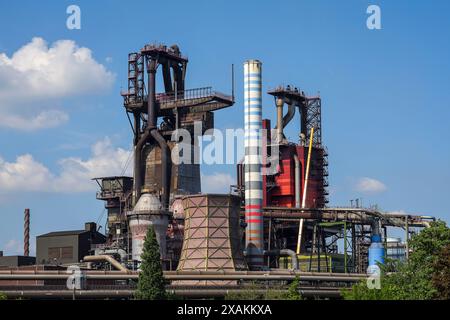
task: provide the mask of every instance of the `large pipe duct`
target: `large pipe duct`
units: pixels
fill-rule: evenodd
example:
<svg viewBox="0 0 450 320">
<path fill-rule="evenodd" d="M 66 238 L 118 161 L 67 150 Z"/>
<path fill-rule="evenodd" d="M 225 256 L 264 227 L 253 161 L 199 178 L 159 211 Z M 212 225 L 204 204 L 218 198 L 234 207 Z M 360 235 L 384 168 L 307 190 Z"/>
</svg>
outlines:
<svg viewBox="0 0 450 320">
<path fill-rule="evenodd" d="M 293 118 L 295 114 L 295 105 L 293 104 L 289 104 L 288 107 L 288 111 L 284 117 L 283 118 L 283 127 L 284 129 L 287 125 Z"/>
<path fill-rule="evenodd" d="M 263 197 L 262 184 L 262 168 L 261 164 L 262 146 L 262 81 L 261 77 L 262 65 L 260 61 L 256 60 L 249 60 L 244 63 L 244 98 L 245 154 L 244 166 L 245 176 L 245 217 L 247 225 L 246 230 L 246 251 L 247 261 L 250 269 L 259 269 L 263 268 L 263 227 L 262 204 Z"/>
<path fill-rule="evenodd" d="M 162 175 L 161 186 L 161 198 L 162 210 L 167 211 L 169 207 L 170 190 L 171 170 L 172 163 L 171 160 L 171 155 L 170 150 L 164 138 L 157 129 L 153 129 L 150 133 L 155 140 L 158 144 L 161 150 Z"/>
<path fill-rule="evenodd" d="M 271 250 L 268 250 L 264 251 L 264 254 L 268 256 L 289 256 L 291 259 L 292 264 L 292 268 L 293 270 L 297 270 L 299 269 L 299 265 L 297 255 L 293 250 L 287 249 L 275 249 Z"/>
<path fill-rule="evenodd" d="M 157 62 L 154 60 L 149 58 L 147 70 L 148 74 L 148 115 L 147 128 L 152 129 L 156 127 L 156 76 Z"/>
<path fill-rule="evenodd" d="M 134 177 L 135 193 L 135 197 L 134 202 L 136 203 L 139 199 L 141 195 L 141 191 L 143 183 L 142 164 L 142 151 L 144 146 L 148 140 L 150 136 L 150 132 L 151 131 L 147 130 L 145 132 L 140 138 L 135 147 L 134 164 Z"/>
<path fill-rule="evenodd" d="M 214 271 L 197 269 L 188 271 L 163 271 L 164 277 L 168 281 L 177 280 L 273 280 L 277 281 L 282 280 L 294 280 L 297 276 L 301 281 L 351 282 L 356 282 L 366 279 L 367 275 L 362 273 L 356 274 L 347 273 L 305 272 L 297 270 L 276 269 L 261 271 L 241 271 L 219 270 Z M 0 281 L 5 280 L 9 281 L 14 280 L 65 280 L 72 275 L 64 270 L 41 271 L 31 270 L 0 270 Z M 83 277 L 88 280 L 138 280 L 139 276 L 139 272 L 133 271 L 127 269 L 127 273 L 115 271 L 86 270 Z M 97 261 L 106 261 L 104 260 L 91 258 Z"/>
<path fill-rule="evenodd" d="M 88 262 L 93 262 L 104 261 L 109 263 L 118 270 L 122 272 L 129 273 L 130 271 L 111 256 L 109 255 L 97 255 L 93 256 L 85 256 L 83 259 L 83 261 Z"/>
<path fill-rule="evenodd" d="M 120 262 L 124 263 L 125 262 L 127 261 L 128 257 L 128 256 L 127 252 L 123 249 L 116 248 L 114 249 L 97 249 L 96 248 L 94 256 L 105 255 L 118 255 L 120 258 Z"/>
<path fill-rule="evenodd" d="M 277 138 L 277 143 L 282 143 L 283 139 L 283 107 L 284 103 L 283 99 L 279 98 L 276 99 L 277 113 L 277 122 L 276 126 Z"/>
<path fill-rule="evenodd" d="M 29 256 L 29 250 L 30 246 L 29 242 L 30 236 L 30 209 L 25 209 L 24 214 L 24 256 Z"/>
<path fill-rule="evenodd" d="M 287 124 L 288 125 L 295 115 L 295 111 L 296 107 L 294 104 L 289 104 L 288 107 L 288 111 L 284 117 L 282 117 L 282 129 L 286 128 Z M 277 118 L 277 123 L 275 127 L 276 130 L 278 130 L 278 120 Z M 282 103 L 282 99 L 280 98 L 276 100 L 281 100 L 280 103 Z M 277 106 L 278 108 L 278 105 Z M 282 109 L 281 110 L 282 112 Z M 281 118 L 281 115 L 280 116 Z"/>
</svg>

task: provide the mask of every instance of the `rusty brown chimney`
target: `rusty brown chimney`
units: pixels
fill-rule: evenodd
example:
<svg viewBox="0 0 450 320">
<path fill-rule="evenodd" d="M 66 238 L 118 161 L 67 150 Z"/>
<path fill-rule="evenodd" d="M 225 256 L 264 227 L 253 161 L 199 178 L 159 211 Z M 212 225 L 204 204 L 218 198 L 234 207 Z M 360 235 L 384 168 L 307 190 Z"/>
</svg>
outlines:
<svg viewBox="0 0 450 320">
<path fill-rule="evenodd" d="M 24 256 L 29 256 L 29 247 L 30 247 L 29 243 L 30 233 L 29 235 L 30 229 L 30 209 L 26 208 L 24 214 Z"/>
</svg>

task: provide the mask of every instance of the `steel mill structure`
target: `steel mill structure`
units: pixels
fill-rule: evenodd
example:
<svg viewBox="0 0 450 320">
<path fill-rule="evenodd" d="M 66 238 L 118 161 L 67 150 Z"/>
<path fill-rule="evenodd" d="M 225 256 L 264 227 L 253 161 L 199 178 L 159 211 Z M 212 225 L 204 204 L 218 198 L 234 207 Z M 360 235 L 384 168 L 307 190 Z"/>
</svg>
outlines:
<svg viewBox="0 0 450 320">
<path fill-rule="evenodd" d="M 381 212 L 375 207 L 364 208 L 358 200 L 345 207 L 328 206 L 328 156 L 322 135 L 322 97 L 309 95 L 296 85 L 273 86 L 269 74 L 262 75 L 262 61 L 247 59 L 243 66 L 244 88 L 238 104 L 234 106 L 234 72 L 232 67 L 232 94 L 219 93 L 210 87 L 188 88 L 186 81 L 188 58 L 183 56 L 178 46 L 148 44 L 141 49 L 128 55 L 127 89 L 122 92 L 123 105 L 133 137 L 133 178 L 123 175 L 95 178 L 99 186 L 96 197 L 105 203 L 106 223 L 102 235 L 95 223 L 87 223 L 85 230 L 50 232 L 38 237 L 37 251 L 42 258 L 35 266 L 20 265 L 19 260 L 0 256 L 0 291 L 12 297 L 51 298 L 87 297 L 92 298 L 130 298 L 136 286 L 145 236 L 149 228 L 153 228 L 160 248 L 160 257 L 169 289 L 178 295 L 186 297 L 219 297 L 231 292 L 248 289 L 249 284 L 262 284 L 261 291 L 271 284 L 284 291 L 295 277 L 300 277 L 302 294 L 307 297 L 339 297 L 341 288 L 365 278 L 386 255 L 388 232 L 393 228 L 403 229 L 406 239 L 422 228 L 426 228 L 434 218 L 422 215 L 389 214 Z M 199 139 L 214 127 L 214 115 L 232 107 L 234 113 L 244 118 L 244 158 L 237 164 L 236 183 L 230 186 L 227 194 L 202 194 L 199 155 Z M 84 273 L 84 286 L 76 292 L 68 291 L 65 285 L 68 276 L 66 269 L 76 264 Z M 29 256 L 30 211 L 26 208 L 24 228 L 24 256 Z M 298 131 L 298 139 L 290 141 L 285 133 L 288 126 Z M 263 112 L 276 107 L 276 120 L 264 119 Z M 274 105 L 263 105 L 264 94 L 274 98 Z M 406 241 L 402 258 L 407 259 L 410 252 Z M 1 265 L 2 261 L 15 261 L 13 265 Z M 78 261 L 79 253 L 87 254 Z"/>
</svg>

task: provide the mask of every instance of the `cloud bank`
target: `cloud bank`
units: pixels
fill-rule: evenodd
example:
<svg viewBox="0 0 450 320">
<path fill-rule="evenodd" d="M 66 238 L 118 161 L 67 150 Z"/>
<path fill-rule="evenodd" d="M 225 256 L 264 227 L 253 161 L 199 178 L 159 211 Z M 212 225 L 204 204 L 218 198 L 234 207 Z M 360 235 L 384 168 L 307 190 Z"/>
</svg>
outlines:
<svg viewBox="0 0 450 320">
<path fill-rule="evenodd" d="M 88 94 L 97 94 L 106 92 L 114 83 L 115 75 L 94 59 L 91 50 L 85 47 L 79 47 L 73 40 L 59 40 L 49 46 L 44 39 L 37 37 L 19 49 L 9 57 L 4 53 L 0 53 L 0 126 L 29 131 L 57 126 L 67 121 L 69 116 L 62 109 L 61 105 L 65 98 Z"/>
<path fill-rule="evenodd" d="M 88 192 L 96 190 L 98 186 L 91 178 L 114 175 L 131 175 L 132 166 L 128 165 L 127 169 L 124 171 L 125 165 L 131 161 L 131 152 L 121 148 L 114 148 L 109 138 L 106 138 L 94 144 L 91 148 L 91 154 L 89 158 L 84 160 L 78 157 L 72 157 L 61 159 L 58 163 L 60 168 L 59 173 L 54 173 L 45 165 L 34 159 L 32 155 L 28 154 L 21 155 L 16 158 L 14 162 L 8 162 L 0 158 L 0 192 L 5 193 L 18 191 L 39 192 Z"/>
<path fill-rule="evenodd" d="M 381 181 L 371 178 L 367 177 L 363 177 L 358 180 L 356 184 L 356 191 L 364 193 L 379 193 L 383 192 L 388 188 Z"/>
</svg>

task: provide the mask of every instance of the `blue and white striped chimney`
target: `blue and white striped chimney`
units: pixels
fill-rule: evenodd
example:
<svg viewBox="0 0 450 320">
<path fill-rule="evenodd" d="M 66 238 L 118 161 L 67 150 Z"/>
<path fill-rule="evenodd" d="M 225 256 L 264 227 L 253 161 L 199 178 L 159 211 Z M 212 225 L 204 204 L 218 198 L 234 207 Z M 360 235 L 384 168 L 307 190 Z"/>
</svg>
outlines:
<svg viewBox="0 0 450 320">
<path fill-rule="evenodd" d="M 262 146 L 262 78 L 261 74 L 262 64 L 259 60 L 249 60 L 244 63 L 244 96 L 245 104 L 244 116 L 245 138 L 245 158 L 244 163 L 245 177 L 245 217 L 247 225 L 246 230 L 246 253 L 248 265 L 252 269 L 261 269 L 264 263 L 263 250 L 263 224 L 262 203 L 263 199 L 262 182 L 262 168 L 261 164 Z"/>
</svg>

